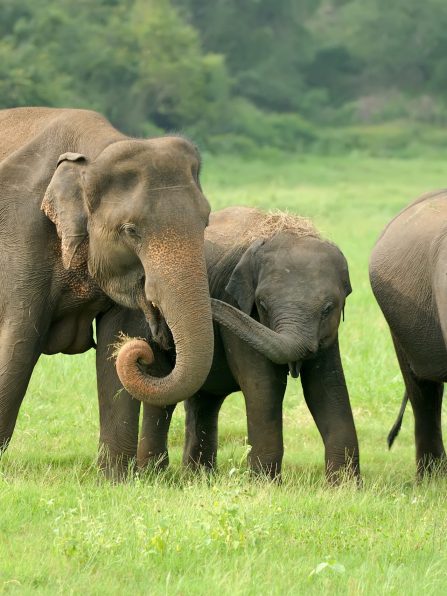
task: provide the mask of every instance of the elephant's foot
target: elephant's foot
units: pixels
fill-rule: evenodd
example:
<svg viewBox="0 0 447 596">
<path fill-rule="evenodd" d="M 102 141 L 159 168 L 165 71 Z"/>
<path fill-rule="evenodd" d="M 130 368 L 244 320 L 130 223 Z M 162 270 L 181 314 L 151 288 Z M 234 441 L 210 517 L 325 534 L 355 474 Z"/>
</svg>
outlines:
<svg viewBox="0 0 447 596">
<path fill-rule="evenodd" d="M 248 458 L 248 462 L 252 476 L 256 478 L 263 478 L 268 479 L 277 483 L 281 483 L 281 478 L 282 456 L 271 457 L 267 457 L 264 455 L 258 455 L 252 450 Z"/>
<path fill-rule="evenodd" d="M 184 451 L 183 458 L 183 466 L 194 472 L 204 471 L 207 472 L 212 472 L 216 471 L 217 465 L 217 451 L 212 450 L 210 451 L 201 449 L 199 446 L 194 446 Z"/>
<path fill-rule="evenodd" d="M 4 414 L 3 409 L 4 405 L 0 397 L 0 414 L 1 412 L 0 421 L 0 458 L 5 453 L 9 446 L 12 438 L 16 421 L 18 410 L 18 408 L 9 407 L 10 410 L 14 409 L 14 411 L 8 416 Z M 10 404 L 6 403 L 6 409 Z M 16 406 L 13 403 L 12 406 Z M 8 414 L 11 412 L 5 412 Z"/>
<path fill-rule="evenodd" d="M 159 472 L 165 470 L 169 465 L 169 455 L 167 450 L 156 452 L 146 452 L 143 454 L 138 453 L 137 462 L 137 467 L 140 472 L 148 473 L 153 472 Z"/>
<path fill-rule="evenodd" d="M 98 467 L 105 478 L 113 483 L 120 483 L 125 481 L 130 476 L 131 476 L 135 468 L 135 458 L 121 453 L 114 453 L 107 448 L 103 446 L 98 456 Z"/>
<path fill-rule="evenodd" d="M 417 457 L 417 479 L 421 480 L 425 478 L 440 475 L 447 475 L 447 458 L 445 452 L 444 451 L 436 454 L 432 453 L 426 453 Z"/>
<path fill-rule="evenodd" d="M 146 405 L 144 415 L 144 425 L 143 434 L 140 438 L 137 451 L 137 467 L 140 472 L 158 472 L 166 469 L 169 465 L 169 456 L 167 444 L 167 435 L 172 411 L 167 415 L 161 413 L 155 408 L 148 408 Z M 156 413 L 150 417 L 151 412 Z M 162 426 L 162 431 L 157 427 Z"/>
<path fill-rule="evenodd" d="M 354 468 L 350 465 L 344 465 L 336 469 L 331 468 L 326 470 L 326 478 L 328 485 L 332 487 L 336 487 L 346 483 L 351 484 L 355 484 L 358 488 L 362 488 L 363 482 L 358 469 Z"/>
<path fill-rule="evenodd" d="M 355 457 L 347 455 L 340 460 L 326 458 L 326 477 L 327 481 L 330 486 L 338 486 L 344 483 L 350 483 L 355 482 L 359 489 L 362 485 L 362 481 L 360 473 L 360 467 L 357 453 Z"/>
<path fill-rule="evenodd" d="M 10 441 L 10 437 L 4 437 L 0 436 L 0 458 L 7 449 L 9 445 Z"/>
</svg>

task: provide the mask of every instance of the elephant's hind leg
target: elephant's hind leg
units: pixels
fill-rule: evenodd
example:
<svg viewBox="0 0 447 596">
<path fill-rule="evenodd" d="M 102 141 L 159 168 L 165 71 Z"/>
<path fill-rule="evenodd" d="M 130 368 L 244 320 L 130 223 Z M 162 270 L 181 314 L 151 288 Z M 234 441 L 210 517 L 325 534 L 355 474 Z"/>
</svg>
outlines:
<svg viewBox="0 0 447 596">
<path fill-rule="evenodd" d="M 205 392 L 201 392 L 196 394 L 185 402 L 186 419 L 185 424 L 186 435 L 183 456 L 183 464 L 194 469 L 202 467 L 209 470 L 213 469 L 216 465 L 218 442 L 218 418 L 219 412 L 225 397 L 212 395 Z"/>
<path fill-rule="evenodd" d="M 175 405 L 164 407 L 158 407 L 144 404 L 144 410 L 142 427 L 138 446 L 137 459 L 138 467 L 143 470 L 146 469 L 161 470 L 166 468 L 169 464 L 168 443 L 168 433 Z"/>
<path fill-rule="evenodd" d="M 445 462 L 445 451 L 442 438 L 441 413 L 443 394 L 443 383 L 417 378 L 412 371 L 403 352 L 395 338 L 393 338 L 408 397 L 412 406 L 415 422 L 415 435 L 417 472 L 419 477 L 440 469 L 440 465 Z"/>
<path fill-rule="evenodd" d="M 442 438 L 441 419 L 441 413 L 443 393 L 443 384 L 414 378 L 409 375 L 405 380 L 409 399 L 413 410 L 415 421 L 416 460 L 418 477 L 440 469 L 441 464 L 445 464 L 445 451 Z"/>
</svg>

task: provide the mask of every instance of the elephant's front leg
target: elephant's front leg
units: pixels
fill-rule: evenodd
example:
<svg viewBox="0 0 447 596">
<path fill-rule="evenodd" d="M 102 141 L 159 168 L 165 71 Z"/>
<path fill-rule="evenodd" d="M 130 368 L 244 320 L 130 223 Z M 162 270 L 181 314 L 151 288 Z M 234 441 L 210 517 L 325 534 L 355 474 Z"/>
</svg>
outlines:
<svg viewBox="0 0 447 596">
<path fill-rule="evenodd" d="M 248 459 L 251 470 L 255 473 L 265 475 L 277 480 L 280 478 L 284 449 L 283 444 L 283 400 L 286 387 L 286 372 L 281 374 L 282 367 L 278 367 L 260 357 L 258 364 L 248 368 L 244 377 L 240 382 L 245 400 L 247 416 L 248 442 L 251 447 Z"/>
<path fill-rule="evenodd" d="M 218 443 L 218 415 L 225 396 L 217 396 L 201 391 L 185 401 L 185 410 L 186 414 L 185 427 L 185 442 L 183 456 L 183 464 L 193 469 L 197 469 L 201 466 L 210 470 L 216 466 Z"/>
<path fill-rule="evenodd" d="M 115 307 L 97 320 L 97 347 L 96 358 L 100 428 L 98 465 L 108 479 L 120 481 L 126 478 L 130 467 L 135 463 L 137 451 L 140 402 L 134 399 L 123 389 L 116 372 L 114 362 L 111 358 L 112 346 L 117 340 L 119 333 L 123 331 L 132 335 L 141 335 L 141 330 L 132 318 L 137 314 Z"/>
<path fill-rule="evenodd" d="M 240 387 L 245 399 L 247 418 L 248 442 L 251 448 L 248 458 L 250 468 L 256 474 L 266 475 L 273 479 L 279 479 L 281 470 L 284 449 L 283 444 L 283 433 L 282 406 L 287 383 L 287 367 L 276 365 L 229 333 L 223 332 L 228 361 L 233 375 Z"/>
<path fill-rule="evenodd" d="M 301 370 L 301 380 L 306 402 L 322 437 L 325 449 L 326 475 L 330 483 L 337 483 L 344 473 L 360 478 L 359 452 L 357 437 L 350 403 L 342 366 L 337 339 L 333 345 L 323 352 L 319 353 L 315 358 L 304 363 Z"/>
<path fill-rule="evenodd" d="M 165 468 L 169 465 L 168 442 L 168 433 L 175 405 L 169 406 L 163 408 L 144 404 L 143 411 L 143 420 L 137 455 L 137 461 L 139 469 L 153 469 L 160 470 Z"/>
<path fill-rule="evenodd" d="M 40 341 L 38 324 L 31 320 L 31 308 L 24 313 L 6 312 L 3 317 L 3 323 L 0 329 L 0 456 L 7 449 L 15 427 L 20 407 L 26 391 L 34 367 L 40 355 Z M 40 322 L 45 319 L 42 313 L 36 320 Z"/>
</svg>

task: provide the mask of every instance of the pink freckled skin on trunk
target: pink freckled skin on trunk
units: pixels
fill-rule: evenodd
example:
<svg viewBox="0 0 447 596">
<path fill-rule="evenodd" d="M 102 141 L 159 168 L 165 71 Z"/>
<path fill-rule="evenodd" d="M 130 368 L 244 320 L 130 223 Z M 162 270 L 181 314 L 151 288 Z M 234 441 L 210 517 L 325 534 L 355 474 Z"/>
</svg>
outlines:
<svg viewBox="0 0 447 596">
<path fill-rule="evenodd" d="M 191 234 L 182 234 L 172 228 L 166 228 L 157 237 L 150 240 L 147 247 L 148 277 L 146 281 L 146 299 L 155 303 L 164 316 L 173 336 L 177 353 L 175 369 L 167 376 L 162 378 L 154 378 L 142 372 L 136 360 L 151 358 L 148 352 L 150 347 L 130 342 L 122 347 L 117 357 L 117 372 L 123 385 L 130 394 L 141 401 L 161 405 L 173 404 L 186 398 L 199 388 L 205 379 L 211 366 L 213 351 L 213 339 L 211 310 L 204 256 L 201 242 L 191 244 Z M 144 265 L 146 259 L 140 257 Z"/>
</svg>

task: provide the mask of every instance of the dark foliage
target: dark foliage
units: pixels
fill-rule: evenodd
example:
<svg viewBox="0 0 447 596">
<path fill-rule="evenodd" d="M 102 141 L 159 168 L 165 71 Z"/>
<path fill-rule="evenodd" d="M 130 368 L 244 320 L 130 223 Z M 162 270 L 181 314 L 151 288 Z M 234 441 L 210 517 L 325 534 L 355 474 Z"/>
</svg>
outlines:
<svg viewBox="0 0 447 596">
<path fill-rule="evenodd" d="M 135 135 L 147 135 L 166 130 L 183 130 L 208 148 L 247 151 L 266 146 L 292 151 L 321 142 L 319 126 L 387 122 L 401 119 L 439 124 L 446 120 L 445 98 L 447 55 L 447 4 L 442 0 L 394 0 L 273 0 L 167 0 L 67 0 L 0 0 L 0 107 L 36 105 L 92 107 L 105 113 L 117 126 Z"/>
</svg>

